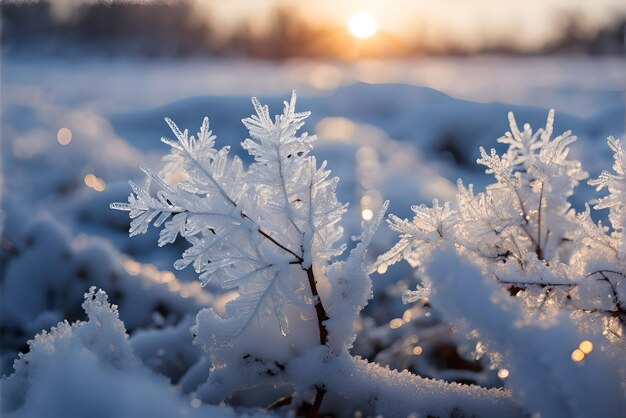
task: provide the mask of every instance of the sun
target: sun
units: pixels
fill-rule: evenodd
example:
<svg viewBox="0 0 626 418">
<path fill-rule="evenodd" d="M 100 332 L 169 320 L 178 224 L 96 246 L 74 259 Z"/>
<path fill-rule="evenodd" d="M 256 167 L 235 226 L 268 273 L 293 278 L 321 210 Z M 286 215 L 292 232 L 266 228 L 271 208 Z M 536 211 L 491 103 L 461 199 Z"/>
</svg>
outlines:
<svg viewBox="0 0 626 418">
<path fill-rule="evenodd" d="M 361 39 L 365 39 L 370 37 L 374 35 L 378 30 L 378 24 L 375 18 L 371 14 L 363 12 L 360 12 L 353 15 L 350 19 L 348 25 L 349 31 L 356 37 Z"/>
</svg>

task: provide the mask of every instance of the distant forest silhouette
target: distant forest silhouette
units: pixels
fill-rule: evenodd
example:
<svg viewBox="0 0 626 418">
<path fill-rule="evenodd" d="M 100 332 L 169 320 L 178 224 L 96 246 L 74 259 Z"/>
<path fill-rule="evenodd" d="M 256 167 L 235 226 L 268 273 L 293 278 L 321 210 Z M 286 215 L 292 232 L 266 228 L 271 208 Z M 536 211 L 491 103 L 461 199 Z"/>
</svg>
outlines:
<svg viewBox="0 0 626 418">
<path fill-rule="evenodd" d="M 49 53 L 62 55 L 88 52 L 107 55 L 125 55 L 132 54 L 147 57 L 237 56 L 280 60 L 295 57 L 343 59 L 348 60 L 363 57 L 407 57 L 421 55 L 462 55 L 470 53 L 464 46 L 450 43 L 434 45 L 418 38 L 408 40 L 384 33 L 362 44 L 347 33 L 345 28 L 331 23 L 313 25 L 287 7 L 275 9 L 269 31 L 254 33 L 249 24 L 242 24 L 227 36 L 221 34 L 210 20 L 194 17 L 193 7 L 187 2 L 182 1 L 171 4 L 156 3 L 148 4 L 93 4 L 80 6 L 74 18 L 65 20 L 55 18 L 48 2 L 24 4 L 5 4 L 1 6 L 3 50 L 9 53 Z M 538 49 L 529 50 L 505 43 L 484 45 L 472 53 L 531 54 L 571 53 L 584 54 L 613 54 L 626 55 L 626 16 L 617 19 L 616 23 L 595 33 L 583 30 L 579 18 L 574 15 L 565 16 L 561 35 L 555 40 Z"/>
</svg>

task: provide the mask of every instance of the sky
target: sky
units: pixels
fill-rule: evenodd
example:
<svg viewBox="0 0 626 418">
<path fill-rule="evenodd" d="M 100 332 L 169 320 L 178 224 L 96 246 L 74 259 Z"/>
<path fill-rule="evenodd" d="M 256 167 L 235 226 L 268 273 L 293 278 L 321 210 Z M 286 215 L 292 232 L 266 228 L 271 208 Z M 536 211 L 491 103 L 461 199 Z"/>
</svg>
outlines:
<svg viewBox="0 0 626 418">
<path fill-rule="evenodd" d="M 260 28 L 267 24 L 275 7 L 289 7 L 312 22 L 333 22 L 339 25 L 347 24 L 351 16 L 359 12 L 368 12 L 376 18 L 381 30 L 403 37 L 422 37 L 441 42 L 464 40 L 469 48 L 482 46 L 486 43 L 494 43 L 504 39 L 511 43 L 532 49 L 557 36 L 569 16 L 576 15 L 583 30 L 592 32 L 611 23 L 616 18 L 626 16 L 626 1 L 620 0 L 409 0 L 326 0 L 304 1 L 270 0 L 259 1 L 239 0 L 194 0 L 199 16 L 206 15 L 219 22 L 223 29 L 233 28 L 242 22 L 254 22 Z"/>
<path fill-rule="evenodd" d="M 311 0 L 307 1 L 289 0 L 186 0 L 193 4 L 195 15 L 199 20 L 210 19 L 219 32 L 225 35 L 246 23 L 254 30 L 262 31 L 271 25 L 271 17 L 277 7 L 287 8 L 311 23 L 333 24 L 346 27 L 351 16 L 359 12 L 368 12 L 376 19 L 381 31 L 413 43 L 422 39 L 426 45 L 446 44 L 463 45 L 468 51 L 491 45 L 511 44 L 522 50 L 539 48 L 558 36 L 570 16 L 577 16 L 580 30 L 592 33 L 621 17 L 626 17 L 626 1 L 622 0 Z M 162 3 L 175 2 L 180 0 L 53 0 L 51 4 L 55 15 L 61 18 L 71 17 L 79 4 L 125 2 L 136 3 L 157 2 Z M 6 0 L 15 3 L 28 3 L 36 0 Z"/>
</svg>

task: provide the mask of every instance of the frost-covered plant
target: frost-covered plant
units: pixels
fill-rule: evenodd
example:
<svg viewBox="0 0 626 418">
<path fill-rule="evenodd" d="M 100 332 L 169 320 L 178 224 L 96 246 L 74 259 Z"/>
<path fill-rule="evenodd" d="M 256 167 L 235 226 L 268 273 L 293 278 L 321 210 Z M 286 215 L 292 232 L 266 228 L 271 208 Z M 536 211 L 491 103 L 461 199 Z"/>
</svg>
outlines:
<svg viewBox="0 0 626 418">
<path fill-rule="evenodd" d="M 314 397 L 307 414 L 315 417 L 327 392 L 340 401 L 333 404 L 334 411 L 350 415 L 356 410 L 393 416 L 404 416 L 414 413 L 446 416 L 460 412 L 472 415 L 517 416 L 520 412 L 507 392 L 446 384 L 388 370 L 351 356 L 348 352 L 355 339 L 354 321 L 372 294 L 365 258 L 367 247 L 386 207 L 365 226 L 359 242 L 348 256 L 341 257 L 346 247 L 342 240 L 341 218 L 347 207 L 337 201 L 335 192 L 338 179 L 331 177 L 325 162 L 319 165 L 310 153 L 316 137 L 298 133 L 309 113 L 295 112 L 295 93 L 281 115 L 272 120 L 268 108 L 252 99 L 256 114 L 243 120 L 251 135 L 241 144 L 255 160 L 247 169 L 238 157 L 229 158 L 229 147 L 217 149 L 206 117 L 197 136 L 191 136 L 166 118 L 176 140 L 162 139 L 173 148 L 160 175 L 144 168 L 151 182 L 145 189 L 130 183 L 133 190 L 128 203 L 111 204 L 112 208 L 129 211 L 131 219 L 130 236 L 146 232 L 150 224 L 161 227 L 159 245 L 172 244 L 180 235 L 191 244 L 174 266 L 180 270 L 192 264 L 204 284 L 212 283 L 234 294 L 222 312 L 212 308 L 202 309 L 193 328 L 195 341 L 211 355 L 212 367 L 208 381 L 198 389 L 198 396 L 206 402 L 218 403 L 243 390 L 256 387 L 258 397 L 272 401 L 271 409 L 287 406 L 297 408 Z M 440 403 L 439 396 L 447 397 L 448 402 Z"/>
<path fill-rule="evenodd" d="M 324 163 L 318 166 L 316 159 L 309 155 L 316 137 L 297 134 L 309 112 L 295 113 L 295 94 L 282 113 L 273 121 L 266 106 L 253 99 L 256 115 L 243 120 L 251 136 L 241 144 L 256 160 L 246 171 L 239 157 L 228 160 L 229 147 L 214 149 L 214 137 L 205 118 L 196 139 L 181 131 L 171 120 L 166 119 L 176 137 L 175 141 L 164 139 L 173 152 L 164 159 L 168 162 L 160 177 L 143 168 L 159 189 L 154 196 L 131 183 L 135 194 L 130 196 L 128 204 L 113 204 L 113 208 L 130 211 L 132 220 L 130 234 L 144 233 L 152 221 L 156 227 L 163 225 L 158 245 L 173 243 L 179 234 L 192 244 L 174 266 L 179 269 L 193 265 L 203 283 L 216 283 L 226 290 L 236 289 L 238 294 L 226 307 L 222 315 L 209 308 L 200 312 L 195 330 L 196 341 L 210 351 L 215 368 L 232 368 L 234 363 L 263 363 L 269 378 L 279 373 L 288 359 L 314 345 L 327 344 L 337 350 L 350 345 L 353 338 L 352 321 L 371 294 L 366 280 L 338 295 L 327 294 L 329 302 L 323 303 L 319 288 L 332 280 L 337 282 L 337 290 L 343 286 L 342 264 L 331 262 L 344 251 L 345 245 L 337 245 L 343 230 L 338 224 L 346 206 L 338 202 L 335 193 L 338 178 L 332 178 Z M 350 300 L 354 312 L 328 322 L 333 298 Z M 268 334 L 283 337 L 280 344 L 259 342 L 259 338 Z M 183 178 L 173 184 L 167 184 L 165 177 L 178 174 Z M 323 390 L 317 389 L 316 408 L 321 401 Z M 241 388 L 229 387 L 226 394 Z M 361 258 L 365 251 L 354 251 Z"/>
<path fill-rule="evenodd" d="M 4 362 L 2 373 L 9 373 L 14 356 L 26 348 L 26 341 L 43 329 L 47 329 L 64 319 L 71 322 L 83 316 L 81 305 L 86 287 L 94 285 L 106 291 L 118 304 L 121 317 L 126 328 L 131 334 L 138 330 L 177 323 L 187 316 L 194 316 L 199 309 L 212 301 L 212 294 L 202 288 L 198 282 L 184 282 L 178 279 L 170 272 L 159 271 L 152 265 L 139 263 L 122 254 L 108 242 L 101 238 L 84 236 L 72 237 L 68 230 L 51 216 L 43 214 L 27 221 L 15 235 L 13 251 L 2 263 L 3 271 L 0 287 L 0 358 Z"/>
<path fill-rule="evenodd" d="M 60 322 L 48 332 L 43 331 L 28 342 L 30 351 L 14 361 L 14 374 L 0 380 L 1 413 L 3 417 L 15 418 L 38 417 L 64 418 L 69 417 L 117 417 L 130 418 L 142 416 L 159 417 L 169 417 L 182 416 L 199 418 L 208 416 L 230 418 L 238 416 L 233 410 L 211 406 L 192 406 L 186 396 L 174 391 L 166 378 L 157 375 L 143 365 L 135 356 L 123 323 L 119 318 L 117 306 L 109 304 L 108 297 L 104 291 L 91 287 L 82 306 L 88 319 L 70 324 L 66 321 Z"/>
<path fill-rule="evenodd" d="M 411 207 L 416 214 L 412 222 L 390 215 L 390 226 L 403 235 L 397 246 L 378 259 L 378 264 L 391 264 L 404 257 L 415 265 L 419 264 L 419 255 L 415 251 L 440 239 L 451 240 L 482 258 L 489 259 L 496 265 L 502 264 L 502 260 L 510 261 L 524 271 L 538 271 L 548 264 L 565 260 L 568 256 L 567 243 L 574 239 L 577 228 L 577 221 L 568 199 L 579 182 L 587 177 L 587 173 L 581 170 L 580 162 L 567 159 L 570 144 L 577 138 L 568 131 L 551 140 L 554 112 L 550 111 L 545 129 L 534 132 L 528 124 L 520 131 L 512 114 L 509 115 L 511 131 L 497 141 L 509 145 L 507 152 L 499 156 L 493 148 L 488 154 L 484 148 L 480 148 L 481 158 L 476 161 L 486 167 L 486 173 L 494 175 L 496 182 L 488 186 L 485 192 L 475 195 L 472 185 L 466 186 L 459 179 L 457 198 L 458 210 L 452 210 L 448 202 L 442 206 L 434 199 L 432 209 L 424 205 Z"/>
<path fill-rule="evenodd" d="M 496 181 L 476 195 L 471 185 L 467 187 L 459 180 L 455 210 L 450 203 L 414 206 L 415 217 L 410 221 L 390 214 L 389 225 L 400 234 L 400 240 L 391 250 L 379 257 L 373 268 L 390 265 L 404 258 L 416 269 L 421 280 L 416 291 L 406 292 L 406 303 L 429 296 L 435 309 L 451 322 L 461 321 L 463 329 L 478 342 L 477 353 L 489 352 L 493 367 L 503 367 L 506 382 L 530 412 L 538 411 L 544 416 L 571 416 L 598 413 L 604 416 L 619 416 L 624 410 L 624 397 L 619 387 L 625 382 L 623 328 L 626 319 L 623 302 L 626 298 L 622 252 L 624 170 L 626 163 L 619 141 L 609 138 L 609 145 L 615 154 L 614 175 L 605 172 L 590 184 L 609 190 L 609 196 L 596 201 L 595 209 L 610 208 L 611 236 L 606 227 L 591 220 L 589 207 L 577 216 L 569 201 L 578 183 L 587 177 L 579 162 L 568 158 L 569 146 L 576 138 L 568 131 L 552 139 L 554 112 L 550 111 L 545 129 L 533 132 L 527 123 L 521 132 L 510 113 L 510 132 L 497 140 L 509 146 L 503 155 L 480 148 L 481 158 L 477 160 Z M 503 287 L 515 300 L 507 300 L 495 286 Z"/>
</svg>

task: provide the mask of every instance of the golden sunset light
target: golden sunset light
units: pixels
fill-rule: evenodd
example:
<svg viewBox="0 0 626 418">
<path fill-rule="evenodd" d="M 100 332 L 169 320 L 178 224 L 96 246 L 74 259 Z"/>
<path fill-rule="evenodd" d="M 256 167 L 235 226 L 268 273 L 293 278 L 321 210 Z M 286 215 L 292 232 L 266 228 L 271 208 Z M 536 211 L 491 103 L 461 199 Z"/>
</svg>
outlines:
<svg viewBox="0 0 626 418">
<path fill-rule="evenodd" d="M 626 0 L 312 0 L 0 0 L 1 169 L 0 174 L 0 418 L 116 416 L 120 418 L 289 417 L 411 417 L 542 418 L 581 417 L 626 418 L 626 281 L 624 226 L 626 185 Z"/>
<path fill-rule="evenodd" d="M 370 13 L 360 12 L 351 17 L 349 21 L 348 26 L 350 33 L 356 37 L 361 39 L 365 39 L 369 38 L 377 33 L 378 29 L 378 23 L 374 17 Z"/>
</svg>

